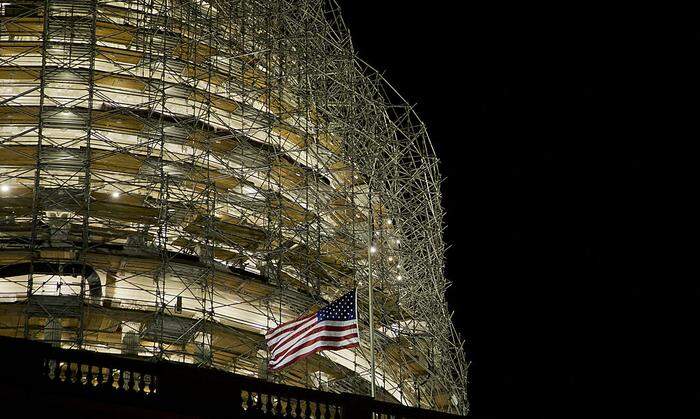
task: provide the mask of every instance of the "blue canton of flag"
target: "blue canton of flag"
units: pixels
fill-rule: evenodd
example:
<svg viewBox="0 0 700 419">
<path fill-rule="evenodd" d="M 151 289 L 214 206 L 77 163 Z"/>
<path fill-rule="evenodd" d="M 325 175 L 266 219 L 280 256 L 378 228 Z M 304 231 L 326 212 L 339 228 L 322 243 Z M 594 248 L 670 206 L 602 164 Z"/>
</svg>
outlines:
<svg viewBox="0 0 700 419">
<path fill-rule="evenodd" d="M 317 312 L 318 321 L 327 320 L 343 321 L 356 319 L 355 290 L 343 296 Z"/>
</svg>

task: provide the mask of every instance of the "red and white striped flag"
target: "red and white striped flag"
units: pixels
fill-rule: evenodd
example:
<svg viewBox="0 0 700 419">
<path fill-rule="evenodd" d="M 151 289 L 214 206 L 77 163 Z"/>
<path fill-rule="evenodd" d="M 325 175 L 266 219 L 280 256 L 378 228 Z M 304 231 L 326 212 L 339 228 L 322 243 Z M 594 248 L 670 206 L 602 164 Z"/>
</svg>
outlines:
<svg viewBox="0 0 700 419">
<path fill-rule="evenodd" d="M 280 325 L 268 331 L 265 336 L 270 358 L 268 367 L 272 370 L 279 370 L 314 353 L 324 350 L 336 350 L 355 347 L 359 345 L 358 323 L 356 297 L 356 290 L 353 290 L 325 307 L 312 314 Z"/>
</svg>

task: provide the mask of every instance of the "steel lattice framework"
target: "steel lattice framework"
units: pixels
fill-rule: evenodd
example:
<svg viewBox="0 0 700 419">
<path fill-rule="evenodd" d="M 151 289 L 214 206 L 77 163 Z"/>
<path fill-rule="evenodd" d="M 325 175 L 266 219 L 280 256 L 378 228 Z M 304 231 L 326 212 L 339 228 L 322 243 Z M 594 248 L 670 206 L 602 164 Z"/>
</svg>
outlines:
<svg viewBox="0 0 700 419">
<path fill-rule="evenodd" d="M 443 225 L 438 164 L 424 125 L 412 109 L 378 73 L 357 58 L 336 4 L 320 0 L 2 0 L 0 14 L 0 334 L 49 341 L 56 345 L 194 363 L 307 387 L 366 394 L 370 373 L 367 315 L 369 274 L 373 284 L 378 398 L 466 414 L 466 364 L 460 340 L 452 324 L 445 300 Z M 266 369 L 264 330 L 327 303 L 355 286 L 359 287 L 362 343 L 359 349 L 321 353 L 274 374 Z"/>
</svg>

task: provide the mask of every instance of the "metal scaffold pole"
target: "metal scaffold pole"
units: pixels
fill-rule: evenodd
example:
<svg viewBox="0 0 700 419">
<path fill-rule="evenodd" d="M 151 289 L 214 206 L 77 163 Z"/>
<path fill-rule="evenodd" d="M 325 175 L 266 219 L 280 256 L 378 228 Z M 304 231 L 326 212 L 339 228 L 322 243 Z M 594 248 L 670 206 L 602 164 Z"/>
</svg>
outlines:
<svg viewBox="0 0 700 419">
<path fill-rule="evenodd" d="M 369 226 L 368 231 L 370 240 L 367 251 L 368 265 L 368 313 L 369 331 L 370 371 L 371 378 L 370 381 L 370 394 L 372 398 L 376 397 L 375 391 L 376 379 L 376 366 L 374 342 L 374 324 L 373 303 L 374 299 L 373 292 L 373 283 L 372 262 L 373 254 L 376 253 L 376 248 L 373 242 L 373 238 L 372 217 L 370 216 Z M 371 201 L 371 188 L 370 190 L 370 203 Z M 370 207 L 370 214 L 371 212 L 371 205 Z"/>
</svg>

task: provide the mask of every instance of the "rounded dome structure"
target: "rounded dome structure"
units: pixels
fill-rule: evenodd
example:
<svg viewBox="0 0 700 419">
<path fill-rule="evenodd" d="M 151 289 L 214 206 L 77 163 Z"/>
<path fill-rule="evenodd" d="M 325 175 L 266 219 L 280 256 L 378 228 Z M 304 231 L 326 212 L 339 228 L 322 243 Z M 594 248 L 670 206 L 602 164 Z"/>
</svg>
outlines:
<svg viewBox="0 0 700 419">
<path fill-rule="evenodd" d="M 422 122 L 389 84 L 356 57 L 336 6 L 322 1 L 250 0 L 6 0 L 0 8 L 0 334 L 50 342 L 58 346 L 193 363 L 280 382 L 335 391 L 366 393 L 369 386 L 368 283 L 373 283 L 376 377 L 379 398 L 466 414 L 466 362 L 444 298 L 442 218 L 438 164 Z M 267 371 L 264 331 L 328 303 L 354 287 L 358 287 L 362 345 L 358 349 L 319 353 L 278 372 Z"/>
</svg>

